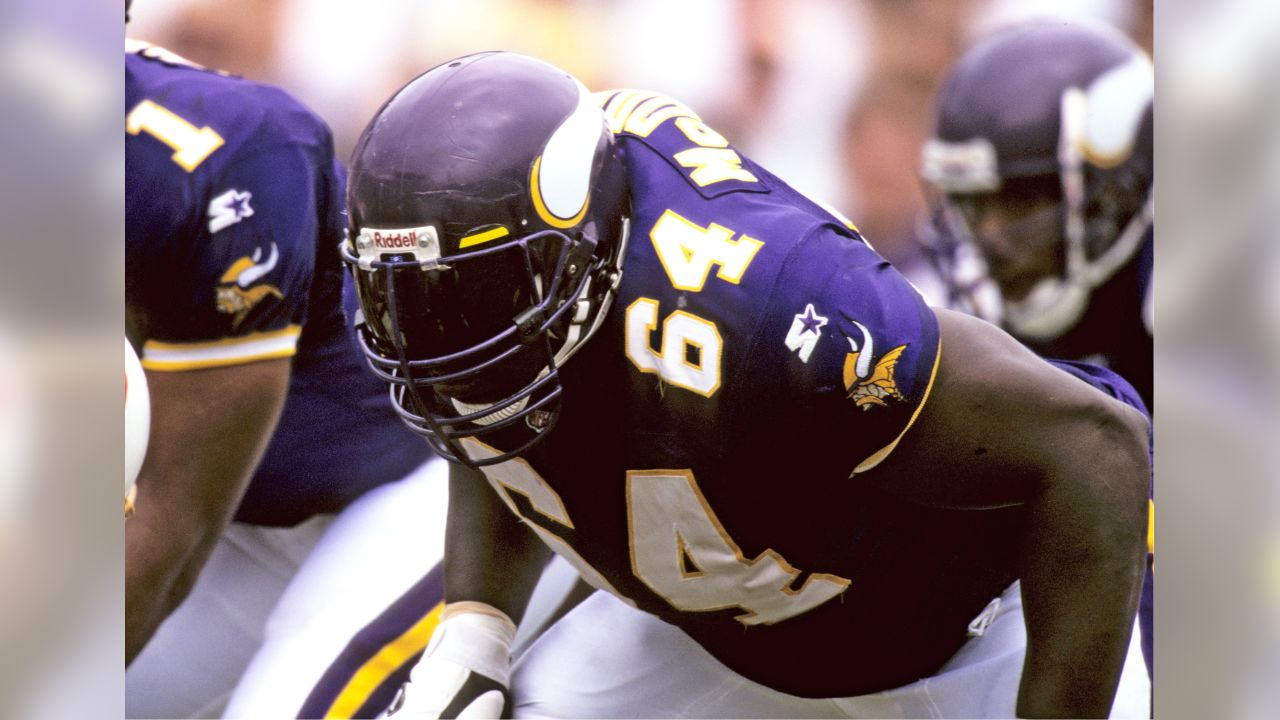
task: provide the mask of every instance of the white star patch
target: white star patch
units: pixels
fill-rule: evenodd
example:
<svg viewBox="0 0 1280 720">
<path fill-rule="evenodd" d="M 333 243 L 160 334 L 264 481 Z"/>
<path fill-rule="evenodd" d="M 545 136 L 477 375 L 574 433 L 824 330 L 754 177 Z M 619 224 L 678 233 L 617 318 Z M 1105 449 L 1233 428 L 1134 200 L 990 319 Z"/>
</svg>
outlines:
<svg viewBox="0 0 1280 720">
<path fill-rule="evenodd" d="M 208 211 L 209 221 L 207 226 L 211 235 L 255 214 L 248 201 L 253 197 L 251 192 L 232 189 L 210 200 Z"/>
<path fill-rule="evenodd" d="M 787 348 L 792 351 L 798 351 L 798 356 L 802 362 L 807 363 L 821 335 L 821 330 L 828 322 L 828 318 L 818 315 L 813 304 L 809 302 L 803 312 L 794 316 L 793 322 L 784 341 Z"/>
</svg>

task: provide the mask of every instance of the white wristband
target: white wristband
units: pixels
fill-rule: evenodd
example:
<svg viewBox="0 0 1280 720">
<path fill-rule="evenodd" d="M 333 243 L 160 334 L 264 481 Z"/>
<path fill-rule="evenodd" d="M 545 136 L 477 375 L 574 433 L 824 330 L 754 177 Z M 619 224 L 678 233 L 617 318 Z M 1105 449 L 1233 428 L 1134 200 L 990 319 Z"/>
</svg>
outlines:
<svg viewBox="0 0 1280 720">
<path fill-rule="evenodd" d="M 423 657 L 451 662 L 490 678 L 505 686 L 509 686 L 510 664 L 510 649 L 516 633 L 516 625 L 505 614 L 489 605 L 477 602 L 460 602 L 445 606 L 440 624 L 436 627 Z M 417 669 L 425 665 L 420 662 L 411 673 L 410 682 L 417 682 Z"/>
</svg>

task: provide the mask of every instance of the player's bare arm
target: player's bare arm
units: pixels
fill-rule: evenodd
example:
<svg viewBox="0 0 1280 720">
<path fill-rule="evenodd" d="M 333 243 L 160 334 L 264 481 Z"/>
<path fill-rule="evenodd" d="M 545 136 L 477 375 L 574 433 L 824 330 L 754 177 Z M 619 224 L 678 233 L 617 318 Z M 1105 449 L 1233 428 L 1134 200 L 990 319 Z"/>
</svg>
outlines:
<svg viewBox="0 0 1280 720">
<path fill-rule="evenodd" d="M 140 473 L 138 510 L 126 526 L 126 663 L 130 663 L 145 646 L 161 622 L 185 599 L 221 532 L 225 529 L 279 417 L 290 377 L 290 359 L 275 359 L 227 367 L 178 372 L 147 372 L 147 378 L 152 400 L 152 428 L 147 458 Z"/>
<path fill-rule="evenodd" d="M 1020 717 L 1105 717 L 1109 712 L 1129 642 L 1142 578 L 1149 474 L 1146 420 L 1133 410 L 1046 363 L 994 326 L 961 314 L 937 310 L 944 351 L 927 408 L 894 454 L 873 472 L 889 489 L 921 503 L 960 508 L 1024 505 L 1027 515 L 1021 576 L 1029 644 L 1016 708 Z"/>
<path fill-rule="evenodd" d="M 522 619 L 526 604 L 543 567 L 550 556 L 550 550 L 507 508 L 480 471 L 456 463 L 451 465 L 445 565 L 447 603 L 467 601 L 484 603 L 500 610 L 517 624 Z"/>
<path fill-rule="evenodd" d="M 534 587 L 551 551 L 507 508 L 479 471 L 456 463 L 450 466 L 449 501 L 445 557 L 445 608 L 432 640 L 390 709 L 396 718 L 479 717 L 510 717 L 510 654 L 516 631 Z"/>
</svg>

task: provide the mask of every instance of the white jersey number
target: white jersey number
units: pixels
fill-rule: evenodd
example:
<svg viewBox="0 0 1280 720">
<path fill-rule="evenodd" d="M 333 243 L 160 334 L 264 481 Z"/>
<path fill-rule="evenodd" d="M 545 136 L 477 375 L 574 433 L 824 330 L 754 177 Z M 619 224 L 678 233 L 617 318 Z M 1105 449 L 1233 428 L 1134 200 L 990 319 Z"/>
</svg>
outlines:
<svg viewBox="0 0 1280 720">
<path fill-rule="evenodd" d="M 706 502 L 691 471 L 649 470 L 627 472 L 628 533 L 633 575 L 678 610 L 696 612 L 739 607 L 747 612 L 735 618 L 746 625 L 772 624 L 809 611 L 846 590 L 849 580 L 828 574 L 813 574 L 798 590 L 791 587 L 800 572 L 775 551 L 767 549 L 748 561 Z M 517 459 L 480 469 L 511 511 L 522 518 L 551 548 L 571 563 L 591 585 L 609 592 L 634 606 L 634 602 L 621 594 L 564 540 L 545 526 L 573 529 L 574 525 L 558 494 L 525 460 Z M 473 460 L 497 456 L 495 450 L 473 439 L 464 441 Z M 525 496 L 539 518 L 523 516 L 512 492 Z"/>
<path fill-rule="evenodd" d="M 650 346 L 649 337 L 657 328 L 658 302 L 649 298 L 639 298 L 626 311 L 626 355 L 641 372 L 658 374 L 667 383 L 710 397 L 719 389 L 721 377 L 720 369 L 723 342 L 715 323 L 683 311 L 674 311 L 664 320 L 660 352 Z"/>
<path fill-rule="evenodd" d="M 482 467 L 481 471 L 508 508 L 525 522 L 549 547 L 572 565 L 586 581 L 594 587 L 607 591 L 634 606 L 633 602 L 623 596 L 561 537 L 522 513 L 512 497 L 511 492 L 523 495 L 528 499 L 534 511 L 546 521 L 571 530 L 574 526 L 558 494 L 524 459 L 517 458 L 500 464 Z M 473 439 L 466 439 L 464 444 L 472 458 L 477 460 L 494 457 L 498 454 L 494 449 Z"/>
<path fill-rule="evenodd" d="M 626 355 L 641 372 L 656 374 L 671 384 L 711 398 L 721 385 L 721 359 L 723 352 L 723 340 L 714 322 L 682 310 L 673 311 L 663 321 L 661 349 L 656 351 L 650 344 L 650 336 L 657 330 L 659 309 L 657 300 L 641 297 L 629 306 L 626 313 Z M 650 236 L 657 255 L 674 289 L 690 292 L 701 292 L 714 266 L 718 266 L 715 277 L 737 285 L 763 243 L 744 235 L 733 241 L 735 231 L 713 223 L 704 228 L 667 209 L 652 228 Z"/>
<path fill-rule="evenodd" d="M 704 228 L 667 209 L 652 228 L 650 238 L 672 284 L 676 289 L 697 292 L 702 290 L 713 265 L 720 265 L 716 277 L 737 285 L 763 242 L 744 235 L 733 241 L 734 231 L 713 223 Z"/>
<path fill-rule="evenodd" d="M 734 618 L 745 625 L 772 624 L 809 611 L 845 591 L 850 580 L 827 574 L 812 574 L 798 590 L 790 587 L 800 573 L 775 551 L 767 549 L 749 561 L 719 521 L 699 489 L 691 471 L 654 470 L 627 472 L 627 487 L 633 574 L 679 611 L 708 611 L 739 607 L 747 612 Z"/>
</svg>

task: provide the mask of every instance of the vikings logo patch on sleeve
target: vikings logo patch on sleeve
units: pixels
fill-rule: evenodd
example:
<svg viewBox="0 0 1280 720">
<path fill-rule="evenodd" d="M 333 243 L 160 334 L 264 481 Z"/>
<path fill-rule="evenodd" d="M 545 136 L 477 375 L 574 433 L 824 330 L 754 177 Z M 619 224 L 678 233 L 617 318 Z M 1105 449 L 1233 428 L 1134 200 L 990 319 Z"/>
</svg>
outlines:
<svg viewBox="0 0 1280 720">
<path fill-rule="evenodd" d="M 898 389 L 894 374 L 898 362 L 907 345 L 903 344 L 890 349 L 878 358 L 874 356 L 875 349 L 872 334 L 862 323 L 852 321 L 862 334 L 862 346 L 853 338 L 848 338 L 851 349 L 844 359 L 842 379 L 845 389 L 855 405 L 865 411 L 877 406 L 885 407 L 890 400 L 904 403 L 905 399 Z"/>
<path fill-rule="evenodd" d="M 765 344 L 752 355 L 748 369 L 770 388 L 784 383 L 790 392 L 782 397 L 765 390 L 758 402 L 774 404 L 793 426 L 803 426 L 825 444 L 841 447 L 841 460 L 848 459 L 855 473 L 867 471 L 888 456 L 919 415 L 929 395 L 940 354 L 940 339 L 936 316 L 912 284 L 859 239 L 825 221 L 807 235 L 789 255 L 774 287 L 777 294 L 770 309 L 768 332 L 760 335 Z"/>
<path fill-rule="evenodd" d="M 262 261 L 262 248 L 255 249 L 252 257 L 246 256 L 239 258 L 225 271 L 220 280 L 220 284 L 215 288 L 217 309 L 220 313 L 233 315 L 232 328 L 238 328 L 250 311 L 268 297 L 282 298 L 283 294 L 276 286 L 268 284 L 254 285 L 261 279 L 271 272 L 278 264 L 279 254 L 276 244 L 272 242 L 269 257 Z"/>
</svg>

